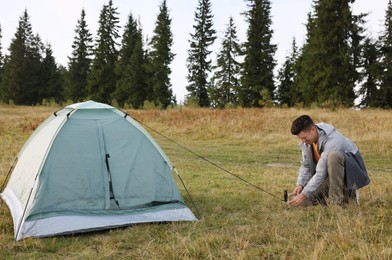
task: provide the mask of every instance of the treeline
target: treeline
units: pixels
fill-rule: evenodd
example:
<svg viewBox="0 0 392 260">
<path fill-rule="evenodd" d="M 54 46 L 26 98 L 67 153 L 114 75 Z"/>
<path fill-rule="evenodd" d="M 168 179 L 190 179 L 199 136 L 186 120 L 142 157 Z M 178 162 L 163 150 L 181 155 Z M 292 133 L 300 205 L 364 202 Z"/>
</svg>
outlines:
<svg viewBox="0 0 392 260">
<path fill-rule="evenodd" d="M 366 30 L 366 14 L 353 15 L 351 11 L 351 4 L 355 1 L 314 0 L 314 10 L 309 14 L 306 26 L 307 30 L 306 41 L 302 47 L 298 48 L 294 38 L 291 53 L 286 59 L 278 74 L 275 97 L 279 104 L 290 106 L 302 105 L 335 106 L 342 105 L 351 107 L 355 104 L 360 107 L 377 107 L 390 108 L 392 104 L 392 8 L 391 1 L 388 2 L 383 31 L 378 38 L 372 38 Z"/>
<path fill-rule="evenodd" d="M 303 46 L 298 47 L 294 38 L 291 52 L 274 77 L 277 62 L 273 59 L 278 45 L 272 43 L 273 35 L 270 0 L 246 0 L 248 9 L 242 13 L 248 24 L 246 42 L 240 42 L 237 37 L 235 21 L 230 16 L 215 62 L 211 57 L 211 47 L 218 37 L 214 27 L 211 0 L 199 0 L 194 15 L 193 30 L 190 35 L 187 63 L 188 73 L 187 95 L 183 105 L 206 107 L 320 106 L 377 107 L 390 108 L 392 104 L 392 4 L 389 0 L 386 12 L 383 32 L 376 38 L 372 38 L 366 28 L 366 14 L 353 15 L 352 10 L 353 0 L 314 0 L 306 25 L 307 33 Z M 117 9 L 111 0 L 100 11 L 98 32 L 94 41 L 85 19 L 86 14 L 83 9 L 76 26 L 72 50 L 67 67 L 58 66 L 53 56 L 50 44 L 43 44 L 38 34 L 33 33 L 27 10 L 21 15 L 15 35 L 10 44 L 7 55 L 3 55 L 0 47 L 0 98 L 3 102 L 25 105 L 36 105 L 48 100 L 58 103 L 90 99 L 123 107 L 142 108 L 149 104 L 161 108 L 176 105 L 176 98 L 173 94 L 170 78 L 171 72 L 170 65 L 175 55 L 172 50 L 173 39 L 170 14 L 165 0 L 160 3 L 153 34 L 150 39 L 144 40 L 141 23 L 130 14 L 121 36 Z"/>
<path fill-rule="evenodd" d="M 130 14 L 124 29 L 123 36 L 119 35 L 119 21 L 117 8 L 112 5 L 114 1 L 110 0 L 108 4 L 104 4 L 99 15 L 99 26 L 95 42 L 85 20 L 86 14 L 84 8 L 76 26 L 72 49 L 67 68 L 57 65 L 52 54 L 51 46 L 43 44 L 38 34 L 33 34 L 27 9 L 20 18 L 16 33 L 10 44 L 8 55 L 1 59 L 0 86 L 0 97 L 2 101 L 7 103 L 12 102 L 19 105 L 32 105 L 39 104 L 44 101 L 53 101 L 57 103 L 82 101 L 88 99 L 124 107 L 142 108 L 146 101 L 164 109 L 175 102 L 171 87 L 169 66 L 174 56 L 171 50 L 173 39 L 170 27 L 171 21 L 165 0 L 159 5 L 159 13 L 156 20 L 154 34 L 148 42 L 144 42 L 140 23 Z"/>
</svg>

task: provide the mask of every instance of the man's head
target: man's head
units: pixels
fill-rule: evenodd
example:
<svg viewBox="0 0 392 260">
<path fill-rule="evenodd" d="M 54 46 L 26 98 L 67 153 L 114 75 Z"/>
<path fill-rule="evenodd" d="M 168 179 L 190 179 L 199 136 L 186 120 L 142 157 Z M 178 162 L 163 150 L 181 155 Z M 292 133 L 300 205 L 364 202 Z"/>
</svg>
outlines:
<svg viewBox="0 0 392 260">
<path fill-rule="evenodd" d="M 293 121 L 291 129 L 291 133 L 296 136 L 304 143 L 311 144 L 317 141 L 318 137 L 317 130 L 315 125 L 312 119 L 307 115 L 302 115 Z"/>
</svg>

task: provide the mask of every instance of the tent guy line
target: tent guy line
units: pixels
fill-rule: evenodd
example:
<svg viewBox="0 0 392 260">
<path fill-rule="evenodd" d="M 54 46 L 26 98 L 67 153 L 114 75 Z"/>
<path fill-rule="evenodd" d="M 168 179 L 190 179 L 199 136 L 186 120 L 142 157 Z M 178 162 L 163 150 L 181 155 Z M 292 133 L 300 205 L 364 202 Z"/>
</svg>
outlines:
<svg viewBox="0 0 392 260">
<path fill-rule="evenodd" d="M 194 202 L 193 198 L 190 193 L 181 177 L 176 168 L 173 165 L 173 168 L 175 172 L 187 193 L 195 209 L 195 211 L 200 221 L 202 218 L 202 217 L 200 213 L 199 212 L 198 207 L 197 207 L 195 202 Z"/>
<path fill-rule="evenodd" d="M 215 163 L 203 156 L 193 151 L 161 133 L 132 116 L 133 119 L 142 125 L 147 128 L 166 139 L 180 147 L 192 154 L 212 165 L 225 172 L 231 175 L 245 183 L 269 195 L 279 200 L 280 201 L 285 202 L 285 199 L 282 199 L 277 196 L 258 186 L 230 171 Z"/>
<path fill-rule="evenodd" d="M 7 174 L 2 186 L 0 190 L 0 193 L 2 193 L 4 189 L 7 182 L 7 178 L 8 179 L 16 164 L 18 160 L 18 157 L 16 156 L 13 163 L 10 168 Z"/>
</svg>

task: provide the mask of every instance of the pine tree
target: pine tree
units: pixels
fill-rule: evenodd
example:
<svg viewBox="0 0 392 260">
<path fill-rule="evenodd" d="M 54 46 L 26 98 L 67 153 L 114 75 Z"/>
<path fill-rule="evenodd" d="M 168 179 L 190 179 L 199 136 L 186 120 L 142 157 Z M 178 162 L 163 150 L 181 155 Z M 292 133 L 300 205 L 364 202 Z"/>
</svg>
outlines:
<svg viewBox="0 0 392 260">
<path fill-rule="evenodd" d="M 310 12 L 308 15 L 306 27 L 307 31 L 306 36 L 306 40 L 304 44 L 300 50 L 298 54 L 297 60 L 294 66 L 295 77 L 294 78 L 294 85 L 296 89 L 295 93 L 293 93 L 293 105 L 298 105 L 300 104 L 308 106 L 314 102 L 316 96 L 314 87 L 316 83 L 312 81 L 316 79 L 308 76 L 317 73 L 314 60 L 314 46 L 311 42 L 315 36 L 315 22 Z"/>
<path fill-rule="evenodd" d="M 293 37 L 291 53 L 287 57 L 281 69 L 279 70 L 277 79 L 279 82 L 276 91 L 276 98 L 277 102 L 281 105 L 286 105 L 290 107 L 294 106 L 296 99 L 296 94 L 297 90 L 294 81 L 294 79 L 296 76 L 294 65 L 296 64 L 298 57 L 298 50 L 295 39 Z"/>
<path fill-rule="evenodd" d="M 240 86 L 240 77 L 241 63 L 237 60 L 242 53 L 241 46 L 238 42 L 236 27 L 233 19 L 231 15 L 225 32 L 220 51 L 217 57 L 217 64 L 212 68 L 214 69 L 213 84 L 211 84 L 210 92 L 211 102 L 212 106 L 222 108 L 228 105 L 238 105 L 238 100 L 237 93 Z"/>
<path fill-rule="evenodd" d="M 245 12 L 246 19 L 249 24 L 247 35 L 247 40 L 244 45 L 245 49 L 245 54 L 241 84 L 242 86 L 239 92 L 239 97 L 241 105 L 245 107 L 257 107 L 261 105 L 258 101 L 272 99 L 274 88 L 273 71 L 276 63 L 273 57 L 277 47 L 271 43 L 273 31 L 271 28 L 272 22 L 270 13 L 271 5 L 269 0 L 247 0 L 250 10 Z M 262 91 L 266 95 L 262 97 Z"/>
<path fill-rule="evenodd" d="M 82 9 L 80 18 L 77 23 L 74 40 L 72 46 L 73 49 L 71 57 L 69 57 L 68 69 L 66 85 L 64 92 L 65 99 L 69 99 L 75 102 L 81 101 L 87 97 L 86 88 L 87 84 L 88 76 L 90 72 L 92 49 L 92 35 L 89 31 L 86 21 L 86 14 L 84 9 Z"/>
<path fill-rule="evenodd" d="M 122 46 L 120 50 L 119 58 L 116 69 L 119 78 L 116 85 L 116 90 L 114 94 L 114 98 L 121 107 L 130 105 L 134 108 L 141 108 L 146 98 L 146 88 L 145 77 L 146 73 L 145 68 L 145 62 L 142 37 L 142 31 L 136 20 L 135 21 L 132 15 L 130 13 L 124 32 L 122 40 Z"/>
<path fill-rule="evenodd" d="M 380 89 L 380 94 L 381 98 L 380 102 L 380 106 L 386 108 L 392 108 L 392 4 L 389 0 L 386 12 L 384 26 L 385 24 L 385 30 L 380 38 L 381 50 L 381 63 L 382 71 Z"/>
<path fill-rule="evenodd" d="M 379 61 L 379 55 L 377 47 L 375 42 L 371 39 L 367 38 L 364 43 L 363 49 L 362 60 L 362 66 L 363 68 L 361 74 L 363 81 L 360 87 L 359 92 L 361 99 L 359 106 L 362 107 L 376 107 L 380 106 L 380 94 L 378 89 L 379 87 L 379 79 L 381 72 L 381 67 Z"/>
<path fill-rule="evenodd" d="M 152 100 L 156 106 L 158 105 L 165 109 L 174 101 L 171 87 L 170 78 L 171 70 L 170 65 L 175 55 L 171 51 L 171 47 L 173 44 L 173 35 L 171 31 L 171 21 L 167 7 L 166 0 L 163 1 L 159 8 L 160 10 L 155 25 L 154 34 L 150 42 L 151 50 L 148 54 L 149 63 L 149 71 L 152 72 L 152 76 L 149 81 L 149 85 L 152 86 L 153 91 Z"/>
<path fill-rule="evenodd" d="M 300 70 L 297 79 L 297 83 L 301 89 L 305 106 L 314 103 L 320 105 L 327 104 L 335 106 L 340 105 L 353 106 L 355 97 L 354 88 L 360 76 L 357 70 L 359 63 L 360 51 L 363 31 L 364 15 L 353 15 L 351 9 L 352 0 L 314 0 L 314 12 L 308 20 L 308 38 L 306 43 L 302 50 L 299 60 L 301 63 L 298 67 Z"/>
<path fill-rule="evenodd" d="M 187 79 L 189 84 L 186 88 L 189 93 L 187 98 L 196 101 L 200 107 L 209 107 L 210 103 L 207 89 L 209 85 L 208 79 L 208 75 L 211 70 L 211 60 L 207 57 L 212 53 L 208 48 L 212 45 L 216 38 L 215 34 L 216 32 L 213 28 L 213 17 L 211 9 L 211 4 L 210 0 L 199 0 L 197 10 L 196 9 L 194 20 L 196 24 L 193 27 L 195 31 L 191 36 L 190 44 L 190 48 L 188 51 L 187 65 L 188 73 Z"/>
<path fill-rule="evenodd" d="M 26 82 L 27 88 L 29 91 L 25 94 L 27 94 L 27 101 L 23 104 L 39 104 L 43 100 L 43 96 L 41 95 L 43 86 L 45 84 L 43 76 L 44 76 L 43 67 L 43 57 L 45 50 L 45 48 L 39 35 L 37 34 L 32 37 L 32 40 L 29 45 L 26 56 L 27 58 L 26 62 L 29 66 L 25 73 L 27 78 L 28 82 Z"/>
<path fill-rule="evenodd" d="M 48 44 L 45 49 L 45 57 L 42 62 L 42 70 L 41 74 L 42 76 L 41 81 L 42 79 L 42 85 L 40 89 L 40 96 L 43 99 L 56 101 L 54 102 L 59 103 L 63 100 L 63 86 L 64 82 L 58 66 L 57 66 L 50 44 Z"/>
<path fill-rule="evenodd" d="M 29 17 L 26 9 L 22 16 L 20 17 L 18 26 L 14 38 L 12 39 L 8 50 L 10 54 L 5 62 L 4 67 L 4 72 L 2 81 L 0 87 L 1 87 L 0 91 L 3 102 L 19 102 L 19 95 L 23 90 L 23 81 L 22 77 L 26 69 L 24 68 L 26 47 L 27 44 L 26 39 L 28 37 L 32 37 L 32 32 L 31 25 L 29 22 Z"/>
<path fill-rule="evenodd" d="M 2 98 L 4 102 L 8 102 L 12 101 L 16 104 L 27 105 L 35 104 L 41 101 L 40 99 L 39 90 L 41 86 L 41 69 L 43 45 L 38 35 L 34 36 L 32 30 L 31 24 L 29 20 L 30 18 L 26 9 L 20 19 L 15 36 L 11 41 L 9 48 L 9 57 L 7 57 L 4 67 L 3 79 L 1 83 L 0 90 L 2 94 Z"/>
<path fill-rule="evenodd" d="M 95 56 L 92 62 L 91 71 L 89 75 L 87 88 L 89 97 L 97 102 L 111 103 L 113 94 L 115 90 L 117 78 L 115 71 L 115 67 L 118 57 L 117 43 L 116 41 L 119 37 L 118 33 L 119 29 L 118 25 L 119 21 L 117 9 L 113 7 L 113 2 L 110 0 L 109 3 L 104 5 L 101 11 L 99 21 L 99 28 L 97 34 L 96 45 L 94 51 Z"/>
</svg>

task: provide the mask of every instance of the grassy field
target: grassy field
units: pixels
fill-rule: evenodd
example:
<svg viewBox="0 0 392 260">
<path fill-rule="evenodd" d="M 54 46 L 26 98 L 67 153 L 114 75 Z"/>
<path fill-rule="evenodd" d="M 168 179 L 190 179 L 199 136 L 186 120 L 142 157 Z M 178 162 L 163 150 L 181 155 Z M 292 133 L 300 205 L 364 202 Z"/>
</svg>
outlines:
<svg viewBox="0 0 392 260">
<path fill-rule="evenodd" d="M 392 111 L 376 110 L 359 111 L 348 109 L 331 110 L 311 109 L 238 109 L 220 110 L 183 108 L 164 111 L 154 110 L 139 111 L 129 110 L 129 114 L 152 128 L 241 177 L 279 197 L 283 197 L 283 189 L 294 189 L 300 160 L 300 152 L 297 139 L 291 135 L 289 130 L 292 120 L 302 114 L 309 114 L 316 120 L 334 124 L 338 130 L 357 143 L 365 160 L 372 183 L 361 190 L 361 206 L 350 205 L 344 209 L 336 206 L 287 209 L 278 199 L 248 185 L 183 149 L 159 135 L 150 131 L 177 168 L 192 195 L 202 217 L 201 221 L 190 223 L 141 224 L 119 229 L 69 236 L 38 239 L 32 238 L 17 242 L 13 241 L 13 226 L 11 216 L 4 202 L 0 201 L 0 259 L 25 259 L 90 259 L 94 258 L 121 259 L 324 259 L 392 259 L 392 253 Z M 15 156 L 34 129 L 46 118 L 59 108 L 47 107 L 20 107 L 0 106 L 0 184 L 2 184 Z M 176 181 L 189 207 L 195 212 L 189 198 L 176 176 Z"/>
</svg>

